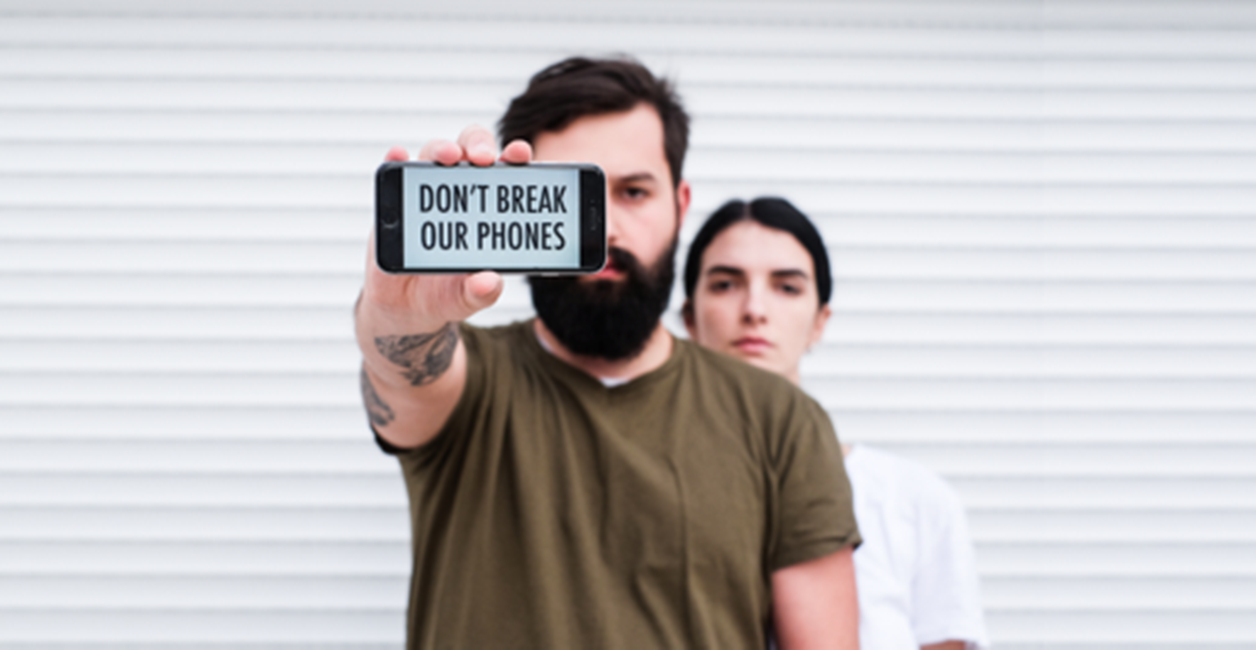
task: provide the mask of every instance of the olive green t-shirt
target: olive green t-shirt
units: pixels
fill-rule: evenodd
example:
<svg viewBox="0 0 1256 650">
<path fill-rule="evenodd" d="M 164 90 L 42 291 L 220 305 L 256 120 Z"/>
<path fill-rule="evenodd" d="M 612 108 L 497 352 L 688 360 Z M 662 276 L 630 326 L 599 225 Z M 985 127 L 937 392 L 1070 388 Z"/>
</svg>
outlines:
<svg viewBox="0 0 1256 650">
<path fill-rule="evenodd" d="M 414 561 L 408 621 L 408 648 L 474 650 L 506 648 L 628 650 L 672 648 L 729 650 L 763 648 L 771 613 L 770 574 L 777 569 L 824 556 L 859 541 L 837 437 L 821 407 L 785 379 L 679 339 L 661 368 L 611 389 L 542 349 L 530 321 L 493 329 L 461 328 L 469 359 L 465 390 L 446 426 L 433 440 L 414 450 L 389 449 L 400 458 L 411 502 Z"/>
</svg>

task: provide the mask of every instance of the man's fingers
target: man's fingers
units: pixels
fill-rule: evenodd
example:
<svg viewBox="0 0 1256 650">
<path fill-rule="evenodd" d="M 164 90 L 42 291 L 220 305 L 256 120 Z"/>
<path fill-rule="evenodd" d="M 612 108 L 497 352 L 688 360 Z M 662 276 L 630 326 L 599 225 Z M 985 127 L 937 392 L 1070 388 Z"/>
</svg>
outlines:
<svg viewBox="0 0 1256 650">
<path fill-rule="evenodd" d="M 393 146 L 387 153 L 384 160 L 391 162 L 401 162 L 409 160 L 409 155 L 406 149 L 400 146 Z"/>
<path fill-rule="evenodd" d="M 418 156 L 419 160 L 436 162 L 443 165 L 453 165 L 464 160 L 478 166 L 492 165 L 497 160 L 498 152 L 493 134 L 483 126 L 471 125 L 463 130 L 456 142 L 439 139 L 429 141 L 421 149 Z M 503 161 L 516 164 L 531 162 L 531 147 L 525 141 L 512 142 L 502 156 Z M 387 160 L 407 160 L 405 150 L 399 147 L 395 147 L 388 152 Z"/>
<path fill-rule="evenodd" d="M 492 165 L 497 156 L 497 149 L 495 140 L 491 132 L 483 126 L 477 125 L 471 125 L 464 129 L 459 136 L 457 143 L 463 150 L 465 159 L 478 166 Z"/>
<path fill-rule="evenodd" d="M 531 162 L 532 158 L 532 148 L 530 144 L 523 140 L 514 140 L 508 144 L 502 152 L 501 157 L 502 161 L 513 164 L 523 164 Z"/>
<path fill-rule="evenodd" d="M 462 148 L 456 144 L 447 140 L 438 139 L 429 141 L 422 147 L 419 156 L 419 160 L 428 161 L 433 161 L 445 165 L 454 165 L 462 159 Z"/>
</svg>

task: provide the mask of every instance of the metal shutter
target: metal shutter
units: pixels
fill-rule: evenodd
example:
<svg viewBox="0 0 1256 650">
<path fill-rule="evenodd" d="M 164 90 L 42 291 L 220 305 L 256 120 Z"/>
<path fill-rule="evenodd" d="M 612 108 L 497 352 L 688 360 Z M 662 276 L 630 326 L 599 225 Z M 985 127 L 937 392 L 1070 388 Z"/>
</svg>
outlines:
<svg viewBox="0 0 1256 650">
<path fill-rule="evenodd" d="M 821 223 L 836 263 L 836 313 L 825 345 L 806 359 L 805 384 L 829 409 L 844 438 L 872 443 L 931 465 L 958 487 L 970 512 L 991 635 L 998 648 L 1249 648 L 1256 644 L 1256 2 L 751 2 L 525 3 L 29 1 L 0 0 L 0 647 L 400 648 L 409 568 L 406 500 L 395 463 L 374 449 L 359 404 L 349 308 L 360 285 L 374 168 L 389 145 L 451 136 L 471 120 L 490 125 L 532 72 L 566 54 L 630 52 L 675 78 L 695 118 L 689 165 L 696 196 L 685 237 L 726 197 L 785 194 Z M 510 321 L 530 313 L 526 289 L 517 281 L 482 322 Z"/>
</svg>

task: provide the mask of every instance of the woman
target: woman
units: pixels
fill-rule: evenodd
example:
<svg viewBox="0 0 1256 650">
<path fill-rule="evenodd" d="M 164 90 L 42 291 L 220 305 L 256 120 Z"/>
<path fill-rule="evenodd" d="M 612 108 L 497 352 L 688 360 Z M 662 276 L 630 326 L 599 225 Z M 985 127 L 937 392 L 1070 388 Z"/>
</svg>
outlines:
<svg viewBox="0 0 1256 650">
<path fill-rule="evenodd" d="M 943 480 L 920 464 L 862 445 L 842 447 L 852 486 L 855 512 L 864 541 L 854 555 L 860 613 L 860 646 L 866 650 L 954 650 L 983 647 L 986 640 L 972 550 L 962 504 Z M 809 219 L 783 198 L 761 198 L 750 202 L 730 201 L 713 214 L 691 243 L 684 273 L 686 299 L 682 314 L 692 340 L 798 382 L 801 356 L 820 340 L 830 316 L 831 274 L 823 240 Z"/>
</svg>

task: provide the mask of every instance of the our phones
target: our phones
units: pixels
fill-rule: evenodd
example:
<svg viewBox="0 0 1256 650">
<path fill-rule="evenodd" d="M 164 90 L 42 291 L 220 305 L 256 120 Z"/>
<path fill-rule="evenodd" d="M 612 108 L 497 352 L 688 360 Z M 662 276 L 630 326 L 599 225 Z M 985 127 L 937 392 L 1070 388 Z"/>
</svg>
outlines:
<svg viewBox="0 0 1256 650">
<path fill-rule="evenodd" d="M 593 273 L 603 268 L 606 258 L 606 182 L 603 172 L 597 165 L 577 163 L 542 163 L 477 167 L 466 164 L 443 166 L 427 162 L 391 162 L 381 165 L 376 174 L 376 252 L 379 268 L 389 272 L 471 272 L 485 270 L 530 273 Z"/>
</svg>

